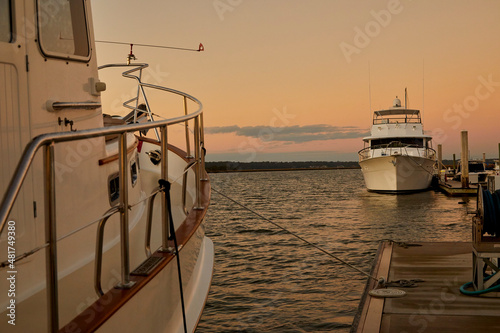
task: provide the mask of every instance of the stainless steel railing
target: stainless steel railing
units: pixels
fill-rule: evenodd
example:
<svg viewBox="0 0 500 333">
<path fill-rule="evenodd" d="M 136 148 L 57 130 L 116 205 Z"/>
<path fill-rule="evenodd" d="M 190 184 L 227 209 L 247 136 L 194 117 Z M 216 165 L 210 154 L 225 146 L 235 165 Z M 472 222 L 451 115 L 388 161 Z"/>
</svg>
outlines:
<svg viewBox="0 0 500 333">
<path fill-rule="evenodd" d="M 410 156 L 407 148 L 416 149 L 418 155 L 415 157 L 424 157 L 432 159 L 437 155 L 434 149 L 414 146 L 412 145 L 392 146 L 388 145 L 376 146 L 371 147 L 367 147 L 363 149 L 358 152 L 359 162 L 369 158 L 377 157 L 374 154 L 375 151 L 382 150 L 383 152 L 380 156 L 389 156 L 395 154 L 393 153 L 398 153 L 402 155 L 406 155 Z"/>
<path fill-rule="evenodd" d="M 116 213 L 120 211 L 118 207 L 115 206 L 108 210 L 102 219 L 99 221 L 97 234 L 94 267 L 94 287 L 97 295 L 101 296 L 104 294 L 102 290 L 101 283 L 102 263 L 102 259 L 104 239 L 104 232 L 105 226 L 109 218 Z"/>
<path fill-rule="evenodd" d="M 195 180 L 196 190 L 195 209 L 201 208 L 200 186 L 204 154 L 202 154 L 203 144 L 203 131 L 200 126 L 202 122 L 202 103 L 192 96 L 172 89 L 141 83 L 139 89 L 145 94 L 143 87 L 148 87 L 176 94 L 195 102 L 198 106 L 197 110 L 188 114 L 185 107 L 185 115 L 165 120 L 148 122 L 142 124 L 136 123 L 127 125 L 67 132 L 51 133 L 43 134 L 36 137 L 26 146 L 12 178 L 2 200 L 0 208 L 0 235 L 1 235 L 25 179 L 38 151 L 42 148 L 43 154 L 45 217 L 46 249 L 46 268 L 47 274 L 46 283 L 50 331 L 57 332 L 59 328 L 58 305 L 57 248 L 56 227 L 57 223 L 55 195 L 56 191 L 55 172 L 55 145 L 59 143 L 82 140 L 110 135 L 119 135 L 119 184 L 120 202 L 117 209 L 120 214 L 121 278 L 120 287 L 126 288 L 131 286 L 130 275 L 128 240 L 128 213 L 127 158 L 127 133 L 137 132 L 151 129 L 160 130 L 160 138 L 162 155 L 161 166 L 161 175 L 162 179 L 168 179 L 168 144 L 167 128 L 172 125 L 186 123 L 190 120 L 194 120 Z M 162 247 L 167 249 L 168 233 L 168 216 L 165 191 L 162 191 Z"/>
<path fill-rule="evenodd" d="M 137 81 L 137 95 L 131 99 L 124 102 L 122 106 L 137 112 L 134 116 L 134 124 L 136 121 L 136 116 L 138 109 L 140 97 L 142 96 L 146 108 L 146 112 L 151 120 L 154 121 L 154 115 L 151 111 L 150 103 L 149 102 L 144 88 L 148 88 L 165 91 L 171 93 L 181 95 L 183 96 L 183 103 L 185 114 L 186 116 L 188 113 L 187 100 L 189 99 L 201 104 L 197 99 L 189 95 L 176 90 L 157 85 L 142 82 L 142 78 L 143 70 L 149 67 L 149 65 L 144 63 L 139 63 L 135 64 L 109 64 L 98 67 L 99 70 L 110 68 L 132 68 L 122 73 L 122 77 L 130 78 Z M 188 121 L 185 122 L 186 152 L 188 157 L 191 157 L 190 141 L 189 136 L 189 128 Z M 155 134 L 158 140 L 160 140 L 159 132 L 155 129 Z M 201 125 L 203 125 L 203 121 L 201 117 Z M 136 71 L 138 75 L 133 75 Z M 136 105 L 131 105 L 134 101 Z M 202 130 L 202 137 L 203 135 L 203 128 Z"/>
</svg>

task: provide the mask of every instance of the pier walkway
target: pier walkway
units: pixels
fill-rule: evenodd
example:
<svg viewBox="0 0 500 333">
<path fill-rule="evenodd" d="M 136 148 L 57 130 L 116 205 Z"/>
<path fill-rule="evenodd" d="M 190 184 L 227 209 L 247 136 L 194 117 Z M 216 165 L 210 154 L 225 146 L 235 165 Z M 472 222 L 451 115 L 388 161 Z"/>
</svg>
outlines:
<svg viewBox="0 0 500 333">
<path fill-rule="evenodd" d="M 369 281 L 352 328 L 351 332 L 382 332 L 386 333 L 433 332 L 498 332 L 500 328 L 500 293 L 492 293 L 477 297 L 462 295 L 459 290 L 460 286 L 472 280 L 472 243 L 447 242 L 408 244 L 408 246 L 401 246 L 396 243 L 383 242 L 380 247 L 372 273 L 376 277 L 384 276 L 388 281 L 421 279 L 414 288 L 405 288 L 393 287 L 406 291 L 406 296 L 398 298 L 374 298 L 367 293 L 376 287 L 376 281 Z"/>
</svg>

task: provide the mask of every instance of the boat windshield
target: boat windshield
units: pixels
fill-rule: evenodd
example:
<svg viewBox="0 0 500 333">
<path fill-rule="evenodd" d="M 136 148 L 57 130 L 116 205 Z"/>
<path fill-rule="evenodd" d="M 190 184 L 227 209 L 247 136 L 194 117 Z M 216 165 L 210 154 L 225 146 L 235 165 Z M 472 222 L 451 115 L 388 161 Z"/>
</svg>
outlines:
<svg viewBox="0 0 500 333">
<path fill-rule="evenodd" d="M 469 161 L 469 172 L 484 172 L 485 170 L 483 163 L 470 163 Z"/>
<path fill-rule="evenodd" d="M 385 110 L 375 111 L 373 115 L 373 125 L 382 124 L 386 124 L 409 123 L 421 123 L 420 110 L 402 109 L 391 109 Z"/>
<path fill-rule="evenodd" d="M 371 146 L 372 148 L 383 147 L 403 147 L 410 146 L 414 147 L 423 148 L 424 146 L 424 140 L 421 138 L 413 138 L 409 137 L 411 138 L 390 138 L 372 139 L 371 142 Z"/>
<path fill-rule="evenodd" d="M 89 56 L 90 51 L 87 29 L 85 9 L 85 0 L 71 0 L 67 1 L 55 0 L 38 0 L 38 10 L 40 38 L 40 45 L 45 54 L 57 57 L 84 58 Z"/>
</svg>

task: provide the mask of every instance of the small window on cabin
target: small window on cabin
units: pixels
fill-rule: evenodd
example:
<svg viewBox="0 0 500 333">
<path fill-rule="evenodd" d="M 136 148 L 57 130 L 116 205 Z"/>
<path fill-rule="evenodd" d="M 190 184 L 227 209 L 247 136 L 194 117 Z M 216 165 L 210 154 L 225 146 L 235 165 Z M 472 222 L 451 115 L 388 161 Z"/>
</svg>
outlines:
<svg viewBox="0 0 500 333">
<path fill-rule="evenodd" d="M 138 169 L 137 164 L 134 160 L 131 164 L 131 178 L 132 186 L 135 186 L 137 182 L 138 176 Z"/>
<path fill-rule="evenodd" d="M 0 42 L 11 42 L 13 34 L 12 31 L 12 19 L 11 0 L 0 0 Z"/>
<path fill-rule="evenodd" d="M 48 56 L 71 58 L 83 60 L 89 57 L 90 51 L 87 28 L 85 8 L 85 0 L 38 0 L 38 21 L 40 37 L 40 43 L 42 51 Z"/>
<path fill-rule="evenodd" d="M 109 177 L 108 185 L 109 201 L 111 206 L 114 206 L 118 201 L 120 197 L 119 188 L 119 177 L 118 173 L 114 174 Z"/>
</svg>

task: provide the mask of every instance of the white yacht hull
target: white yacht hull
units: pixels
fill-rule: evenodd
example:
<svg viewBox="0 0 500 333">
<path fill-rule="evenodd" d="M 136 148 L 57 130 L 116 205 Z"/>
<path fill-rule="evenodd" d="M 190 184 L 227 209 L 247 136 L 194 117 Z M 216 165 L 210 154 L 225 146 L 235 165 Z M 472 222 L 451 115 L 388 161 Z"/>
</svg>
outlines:
<svg viewBox="0 0 500 333">
<path fill-rule="evenodd" d="M 107 242 L 110 248 L 103 253 L 102 287 L 105 294 L 99 298 L 96 294 L 94 284 L 95 263 L 93 251 L 87 259 L 77 260 L 77 254 L 83 251 L 86 246 L 95 247 L 95 228 L 89 227 L 88 237 L 77 240 L 70 238 L 71 242 L 67 244 L 63 241 L 59 242 L 60 263 L 64 256 L 75 258 L 76 265 L 65 270 L 59 275 L 59 319 L 61 331 L 74 332 L 96 331 L 101 332 L 184 332 L 179 282 L 176 257 L 169 258 L 166 254 L 167 264 L 148 282 L 143 284 L 135 294 L 124 298 L 122 289 L 113 288 L 120 280 L 120 243 L 113 241 L 117 235 Z M 192 209 L 187 217 L 182 210 L 181 195 L 182 187 L 180 179 L 172 182 L 173 219 L 177 231 L 186 230 L 179 235 L 182 246 L 179 250 L 181 265 L 183 294 L 186 317 L 186 327 L 188 332 L 194 332 L 201 316 L 209 292 L 214 265 L 214 243 L 205 235 L 204 216 L 209 201 L 206 193 L 202 200 L 203 209 Z M 45 279 L 43 272 L 44 255 L 43 251 L 39 251 L 29 258 L 19 262 L 16 273 L 18 288 L 16 303 L 16 325 L 9 324 L 7 320 L 0 321 L 0 332 L 47 332 L 47 317 Z M 144 238 L 146 226 L 147 202 L 144 202 L 130 210 L 131 222 L 129 243 L 131 269 L 137 268 L 146 258 Z M 139 156 L 141 168 L 141 179 L 133 189 L 137 192 L 131 198 L 140 200 L 138 193 L 151 193 L 159 178 L 159 166 L 152 165 L 144 151 L 152 151 L 158 146 L 143 142 L 143 151 Z M 161 222 L 156 218 L 152 226 L 151 248 L 155 257 L 161 255 L 155 251 L 161 244 Z M 170 151 L 168 159 L 176 177 L 183 172 L 185 160 Z M 188 174 L 187 203 L 190 208 L 194 203 L 195 188 L 192 180 L 193 174 L 191 170 Z M 0 315 L 4 318 L 8 318 L 8 293 L 0 295 Z M 153 217 L 159 217 L 161 213 L 161 206 L 158 201 L 153 207 Z M 117 216 L 112 216 L 107 231 L 111 235 L 113 225 L 118 225 Z M 8 290 L 7 279 L 2 279 L 0 283 L 2 289 Z M 112 316 L 106 315 L 108 306 L 114 307 Z M 202 186 L 208 194 L 209 185 L 207 180 Z M 92 209 L 85 218 L 92 219 Z M 33 282 L 29 281 L 30 277 L 38 278 Z M 5 267 L 0 272 L 5 273 Z M 25 290 L 32 290 L 29 294 Z"/>
<path fill-rule="evenodd" d="M 177 274 L 177 268 L 174 261 L 153 280 L 148 284 L 132 299 L 123 306 L 96 331 L 98 332 L 162 332 L 166 333 L 173 332 L 183 333 L 184 329 Z M 210 287 L 213 269 L 214 257 L 214 249 L 212 241 L 200 231 L 186 246 L 181 253 L 181 260 L 186 263 L 182 267 L 183 273 L 190 273 L 188 280 L 183 282 L 187 332 L 194 332 L 202 313 Z M 91 310 L 88 315 L 92 315 Z"/>
<path fill-rule="evenodd" d="M 365 159 L 359 162 L 362 170 L 367 189 L 376 192 L 390 192 L 394 193 L 403 192 L 409 192 L 426 190 L 431 184 L 433 173 L 434 160 L 429 158 L 403 155 L 391 155 L 389 156 L 382 156 Z"/>
</svg>

